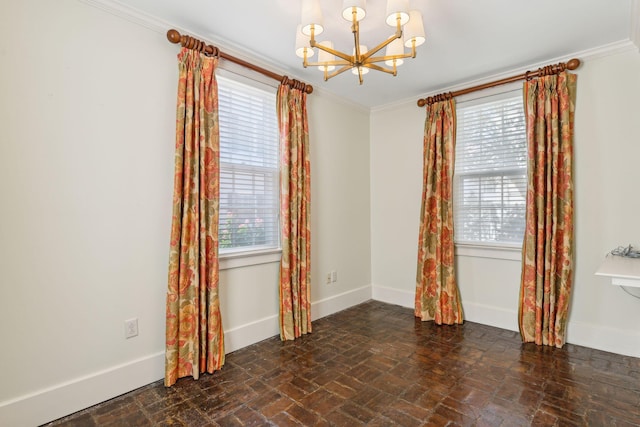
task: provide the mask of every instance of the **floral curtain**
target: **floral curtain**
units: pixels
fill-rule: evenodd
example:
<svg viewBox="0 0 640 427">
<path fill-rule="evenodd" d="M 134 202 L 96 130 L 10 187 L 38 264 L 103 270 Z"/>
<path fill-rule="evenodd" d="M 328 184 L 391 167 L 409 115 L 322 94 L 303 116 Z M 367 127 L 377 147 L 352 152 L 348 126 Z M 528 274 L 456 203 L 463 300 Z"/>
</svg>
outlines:
<svg viewBox="0 0 640 427">
<path fill-rule="evenodd" d="M 303 86 L 296 81 L 292 88 L 285 79 L 278 89 L 277 106 L 280 141 L 281 170 L 280 179 L 282 251 L 279 291 L 280 295 L 280 336 L 282 340 L 292 340 L 311 331 L 310 294 L 311 277 L 310 272 L 310 176 L 309 141 L 306 102 L 306 94 Z"/>
<path fill-rule="evenodd" d="M 219 139 L 217 87 L 215 72 L 218 59 L 184 47 L 178 55 L 179 71 L 176 130 L 175 172 L 166 319 L 166 348 L 165 385 L 170 386 L 183 376 L 191 376 L 197 379 L 202 371 L 212 373 L 224 364 L 224 339 L 219 306 L 218 291 Z"/>
<path fill-rule="evenodd" d="M 523 264 L 519 305 L 519 325 L 523 342 L 562 347 L 565 341 L 567 317 L 573 277 L 573 131 L 577 76 L 565 71 L 557 75 L 548 75 L 525 82 L 524 94 L 528 147 L 528 181 L 525 235 L 523 245 Z"/>
<path fill-rule="evenodd" d="M 455 102 L 452 98 L 427 105 L 427 115 L 425 123 L 424 148 L 423 188 L 418 249 L 418 258 L 415 299 L 415 316 L 424 320 L 434 320 L 436 324 L 463 324 L 463 316 L 459 292 L 456 282 L 454 264 L 452 180 L 454 165 L 455 133 L 456 122 L 455 111 Z"/>
</svg>

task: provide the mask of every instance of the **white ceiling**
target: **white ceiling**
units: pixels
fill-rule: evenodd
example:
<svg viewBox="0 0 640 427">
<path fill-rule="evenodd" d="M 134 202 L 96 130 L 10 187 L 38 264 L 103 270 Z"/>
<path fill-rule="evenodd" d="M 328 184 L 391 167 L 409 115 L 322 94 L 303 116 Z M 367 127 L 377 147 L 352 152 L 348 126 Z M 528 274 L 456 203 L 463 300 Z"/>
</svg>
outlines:
<svg viewBox="0 0 640 427">
<path fill-rule="evenodd" d="M 304 69 L 299 58 L 294 53 L 295 31 L 300 19 L 300 0 L 119 0 L 124 4 L 196 34 L 216 44 L 272 66 L 275 70 L 300 79 L 364 106 L 373 107 L 415 97 L 454 85 L 609 44 L 630 39 L 632 0 L 410 0 L 411 8 L 422 10 L 428 42 L 418 48 L 417 59 L 408 59 L 395 76 L 373 71 L 364 76 L 364 84 L 360 87 L 356 76 L 346 72 L 324 83 L 321 73 L 315 67 Z M 342 0 L 321 0 L 326 30 L 319 38 L 332 40 L 337 49 L 350 52 L 353 45 L 350 24 L 341 17 Z M 384 23 L 386 0 L 368 0 L 367 16 L 361 23 L 361 43 L 374 46 L 392 34 L 393 30 Z"/>
</svg>

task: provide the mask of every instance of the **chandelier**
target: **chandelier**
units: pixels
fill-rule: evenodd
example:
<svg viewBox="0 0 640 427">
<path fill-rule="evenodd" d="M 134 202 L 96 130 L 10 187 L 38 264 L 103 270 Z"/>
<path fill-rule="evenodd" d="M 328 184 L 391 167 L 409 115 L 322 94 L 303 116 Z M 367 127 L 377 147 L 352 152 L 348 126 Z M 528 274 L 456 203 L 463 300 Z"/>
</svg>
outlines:
<svg viewBox="0 0 640 427">
<path fill-rule="evenodd" d="M 402 64 L 404 58 L 416 58 L 416 47 L 425 42 L 425 34 L 423 25 L 422 14 L 417 10 L 408 11 L 408 0 L 387 0 L 386 16 L 386 23 L 396 29 L 394 34 L 371 49 L 360 43 L 359 23 L 366 15 L 365 0 L 343 0 L 343 8 L 342 15 L 344 19 L 350 22 L 354 40 L 354 48 L 350 54 L 334 49 L 333 43 L 329 40 L 317 42 L 316 37 L 324 31 L 322 15 L 319 0 L 302 0 L 302 19 L 296 33 L 296 55 L 303 58 L 303 66 L 317 66 L 324 74 L 325 81 L 350 69 L 359 79 L 359 83 L 363 84 L 363 75 L 368 73 L 370 69 L 397 75 L 397 67 Z M 318 62 L 309 62 L 308 58 L 314 55 L 314 48 L 318 48 Z M 374 56 L 384 48 L 386 48 L 384 56 Z M 410 53 L 405 53 L 405 47 L 410 49 Z M 381 61 L 387 66 L 378 65 Z"/>
</svg>

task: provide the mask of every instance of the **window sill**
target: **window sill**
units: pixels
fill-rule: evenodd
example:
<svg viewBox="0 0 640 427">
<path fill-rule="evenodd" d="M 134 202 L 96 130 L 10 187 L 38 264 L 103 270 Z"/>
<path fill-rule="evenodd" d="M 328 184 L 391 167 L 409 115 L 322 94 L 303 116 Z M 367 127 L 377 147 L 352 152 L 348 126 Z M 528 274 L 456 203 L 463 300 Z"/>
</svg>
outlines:
<svg viewBox="0 0 640 427">
<path fill-rule="evenodd" d="M 274 249 L 270 249 L 253 251 L 235 252 L 226 253 L 219 256 L 219 269 L 224 270 L 249 266 L 271 263 L 279 262 L 281 258 L 281 248 L 276 248 Z"/>
<path fill-rule="evenodd" d="M 515 261 L 521 262 L 522 257 L 522 248 L 519 246 L 499 245 L 483 243 L 484 244 L 472 243 L 455 243 L 455 256 L 483 258 L 500 259 Z"/>
</svg>

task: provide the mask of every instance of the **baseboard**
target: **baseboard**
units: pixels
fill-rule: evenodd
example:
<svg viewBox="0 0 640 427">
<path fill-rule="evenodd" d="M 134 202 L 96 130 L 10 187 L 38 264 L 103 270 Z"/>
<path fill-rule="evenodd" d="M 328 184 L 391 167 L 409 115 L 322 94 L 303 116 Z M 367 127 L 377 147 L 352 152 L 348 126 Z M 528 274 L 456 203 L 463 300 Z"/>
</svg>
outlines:
<svg viewBox="0 0 640 427">
<path fill-rule="evenodd" d="M 640 358 L 640 332 L 636 331 L 604 327 L 587 323 L 574 321 L 570 321 L 567 328 L 567 342 L 578 345 L 604 351 L 633 357 Z"/>
<path fill-rule="evenodd" d="M 415 300 L 415 293 L 407 291 L 391 288 L 373 285 L 372 288 L 372 299 L 383 302 L 409 308 L 414 308 Z"/>
<path fill-rule="evenodd" d="M 609 328 L 577 321 L 570 321 L 567 327 L 567 342 L 572 344 L 633 357 L 640 358 L 640 332 L 615 328 Z M 518 331 L 517 310 L 510 310 L 498 307 L 475 303 L 463 302 L 464 320 L 512 331 Z M 372 299 L 409 308 L 413 308 L 414 300 L 414 293 L 391 288 L 382 287 L 373 285 L 372 290 Z"/>
<path fill-rule="evenodd" d="M 279 334 L 279 315 L 274 315 L 243 325 L 239 326 L 229 330 L 225 331 L 225 353 L 229 353 L 274 336 Z"/>
<path fill-rule="evenodd" d="M 463 312 L 465 320 L 512 331 L 518 331 L 517 310 L 510 310 L 498 307 L 481 304 L 464 302 L 463 300 Z"/>
<path fill-rule="evenodd" d="M 612 328 L 576 321 L 569 321 L 567 327 L 567 343 L 618 354 L 640 358 L 640 332 L 616 328 Z M 517 310 L 510 310 L 486 305 L 463 302 L 465 320 L 514 331 L 519 331 L 518 324 Z"/>
<path fill-rule="evenodd" d="M 158 380 L 164 378 L 164 352 L 161 352 L 72 380 L 0 403 L 0 426 L 29 427 L 40 425 L 65 416 L 131 391 Z M 225 352 L 229 353 L 271 337 L 279 333 L 278 315 L 274 315 L 225 331 Z M 366 286 L 312 303 L 312 319 L 316 320 L 371 299 L 371 286 Z"/>
<path fill-rule="evenodd" d="M 54 420 L 125 393 L 163 378 L 164 374 L 164 352 L 161 352 L 85 376 L 0 403 L 0 425 L 16 427 L 33 427 Z"/>
<path fill-rule="evenodd" d="M 463 300 L 463 308 L 465 320 L 509 330 L 518 330 L 516 312 L 496 307 L 473 303 L 465 303 Z M 415 302 L 415 293 L 403 290 L 384 287 L 374 285 L 372 289 L 372 299 L 387 303 L 394 304 L 413 309 Z"/>
<path fill-rule="evenodd" d="M 274 315 L 225 331 L 225 352 L 228 353 L 261 341 L 279 334 L 279 315 Z M 371 299 L 371 286 L 366 286 L 330 297 L 317 301 L 311 303 L 312 321 L 340 311 Z"/>
<path fill-rule="evenodd" d="M 364 302 L 372 298 L 371 291 L 371 285 L 366 286 L 349 291 L 333 296 L 311 303 L 312 322 L 313 321 L 335 313 Z"/>
</svg>

